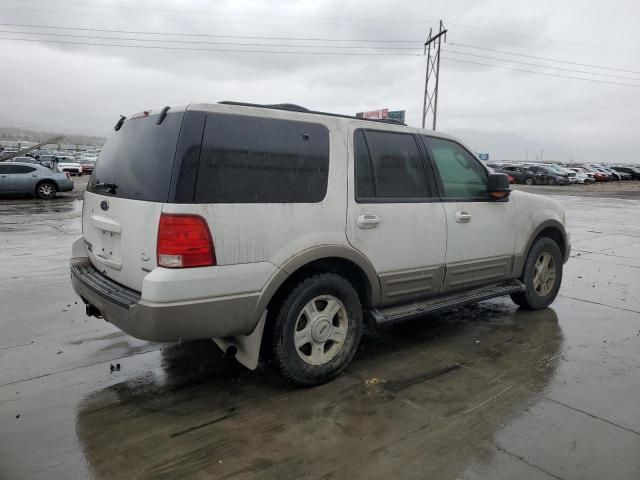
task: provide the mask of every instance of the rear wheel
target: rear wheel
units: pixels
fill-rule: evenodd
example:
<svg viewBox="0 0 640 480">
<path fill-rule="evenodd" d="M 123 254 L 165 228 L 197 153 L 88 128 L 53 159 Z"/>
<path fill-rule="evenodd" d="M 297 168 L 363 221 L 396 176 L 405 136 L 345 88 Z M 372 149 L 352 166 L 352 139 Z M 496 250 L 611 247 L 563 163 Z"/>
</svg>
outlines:
<svg viewBox="0 0 640 480">
<path fill-rule="evenodd" d="M 556 242 L 548 237 L 542 237 L 533 244 L 525 263 L 521 279 L 525 285 L 525 291 L 510 295 L 512 300 L 524 309 L 537 310 L 545 308 L 555 300 L 561 284 L 563 269 L 563 261 L 560 249 Z"/>
<path fill-rule="evenodd" d="M 39 183 L 36 187 L 36 194 L 39 198 L 44 199 L 50 199 L 54 197 L 57 192 L 57 187 L 55 183 L 47 181 L 44 181 Z"/>
<path fill-rule="evenodd" d="M 533 178 L 529 177 L 526 178 L 524 183 L 527 185 L 533 185 L 534 181 Z"/>
<path fill-rule="evenodd" d="M 293 288 L 284 301 L 274 322 L 272 346 L 275 360 L 282 374 L 294 384 L 309 386 L 324 383 L 339 374 L 350 362 L 355 354 L 362 332 L 362 309 L 357 292 L 347 280 L 337 274 L 323 273 L 306 279 Z"/>
</svg>

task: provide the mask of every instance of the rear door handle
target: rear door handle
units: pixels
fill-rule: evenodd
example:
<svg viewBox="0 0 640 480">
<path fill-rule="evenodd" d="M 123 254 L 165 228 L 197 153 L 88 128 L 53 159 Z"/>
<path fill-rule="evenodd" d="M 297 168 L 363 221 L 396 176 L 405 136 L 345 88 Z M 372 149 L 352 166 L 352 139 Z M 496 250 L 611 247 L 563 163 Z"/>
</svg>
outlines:
<svg viewBox="0 0 640 480">
<path fill-rule="evenodd" d="M 455 219 L 457 223 L 468 223 L 472 220 L 470 219 L 472 218 L 470 213 L 465 211 L 457 211 L 455 214 Z"/>
<path fill-rule="evenodd" d="M 380 221 L 378 215 L 365 214 L 357 217 L 357 224 L 359 228 L 363 229 L 367 229 L 376 228 Z"/>
</svg>

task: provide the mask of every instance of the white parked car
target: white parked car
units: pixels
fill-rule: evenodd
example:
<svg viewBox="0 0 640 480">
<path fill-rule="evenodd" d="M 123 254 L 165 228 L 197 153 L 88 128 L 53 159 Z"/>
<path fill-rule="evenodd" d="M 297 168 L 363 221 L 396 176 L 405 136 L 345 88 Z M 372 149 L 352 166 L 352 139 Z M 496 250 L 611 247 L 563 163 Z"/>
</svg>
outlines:
<svg viewBox="0 0 640 480">
<path fill-rule="evenodd" d="M 75 175 L 80 176 L 83 172 L 83 168 L 81 164 L 76 161 L 73 157 L 69 156 L 57 156 L 57 170 L 61 172 L 66 172 L 71 175 Z"/>
<path fill-rule="evenodd" d="M 579 168 L 569 168 L 570 171 L 571 169 L 574 173 L 575 172 L 578 183 L 583 184 L 594 183 L 595 179 L 591 173 Z"/>
<path fill-rule="evenodd" d="M 357 352 L 364 321 L 386 326 L 426 316 L 431 313 L 506 294 L 524 309 L 543 309 L 557 296 L 570 248 L 563 209 L 552 199 L 509 189 L 507 175 L 490 172 L 461 141 L 447 135 L 400 124 L 311 111 L 290 105 L 263 106 L 225 102 L 221 104 L 195 104 L 148 111 L 118 122 L 104 148 L 84 194 L 83 235 L 73 245 L 70 263 L 73 287 L 86 305 L 87 314 L 103 318 L 134 337 L 156 341 L 211 339 L 249 368 L 256 368 L 260 353 L 271 356 L 285 377 L 297 384 L 312 385 L 327 381 L 343 370 Z"/>
</svg>

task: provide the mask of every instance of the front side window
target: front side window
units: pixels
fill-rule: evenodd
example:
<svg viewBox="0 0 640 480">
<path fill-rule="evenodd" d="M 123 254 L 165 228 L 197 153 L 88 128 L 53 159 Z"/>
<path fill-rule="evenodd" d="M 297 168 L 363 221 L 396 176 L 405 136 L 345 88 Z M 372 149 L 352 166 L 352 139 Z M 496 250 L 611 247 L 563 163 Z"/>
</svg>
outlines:
<svg viewBox="0 0 640 480">
<path fill-rule="evenodd" d="M 197 176 L 195 201 L 199 203 L 316 203 L 324 200 L 327 190 L 329 163 L 329 131 L 324 125 L 314 123 L 226 114 L 209 114 L 207 118 Z"/>
<path fill-rule="evenodd" d="M 487 187 L 487 171 L 468 151 L 458 144 L 449 140 L 431 137 L 423 136 L 424 141 L 429 145 L 433 156 L 433 160 L 439 173 L 444 191 L 442 196 L 457 198 L 488 198 Z"/>
<path fill-rule="evenodd" d="M 426 173 L 419 149 L 414 136 L 409 134 L 371 130 L 356 130 L 354 140 L 356 172 L 356 198 L 361 199 L 371 198 L 386 199 L 422 199 L 430 197 Z"/>
</svg>

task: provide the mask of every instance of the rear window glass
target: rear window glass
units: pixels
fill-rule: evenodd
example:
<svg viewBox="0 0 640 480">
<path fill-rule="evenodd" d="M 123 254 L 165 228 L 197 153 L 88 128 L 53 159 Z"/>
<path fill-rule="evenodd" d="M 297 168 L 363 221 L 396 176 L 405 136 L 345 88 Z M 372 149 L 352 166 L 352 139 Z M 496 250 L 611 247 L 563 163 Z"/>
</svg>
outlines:
<svg viewBox="0 0 640 480">
<path fill-rule="evenodd" d="M 178 139 L 184 112 L 169 112 L 163 122 L 157 126 L 158 114 L 152 114 L 147 117 L 136 118 L 126 120 L 119 131 L 112 131 L 96 163 L 87 188 L 88 192 L 146 201 L 167 202 Z M 111 188 L 106 188 L 105 184 L 115 185 L 115 194 Z"/>
<path fill-rule="evenodd" d="M 196 203 L 314 203 L 322 201 L 326 195 L 329 163 L 329 131 L 322 125 L 313 123 L 235 115 L 211 114 L 207 116 L 198 171 L 195 198 Z"/>
</svg>

